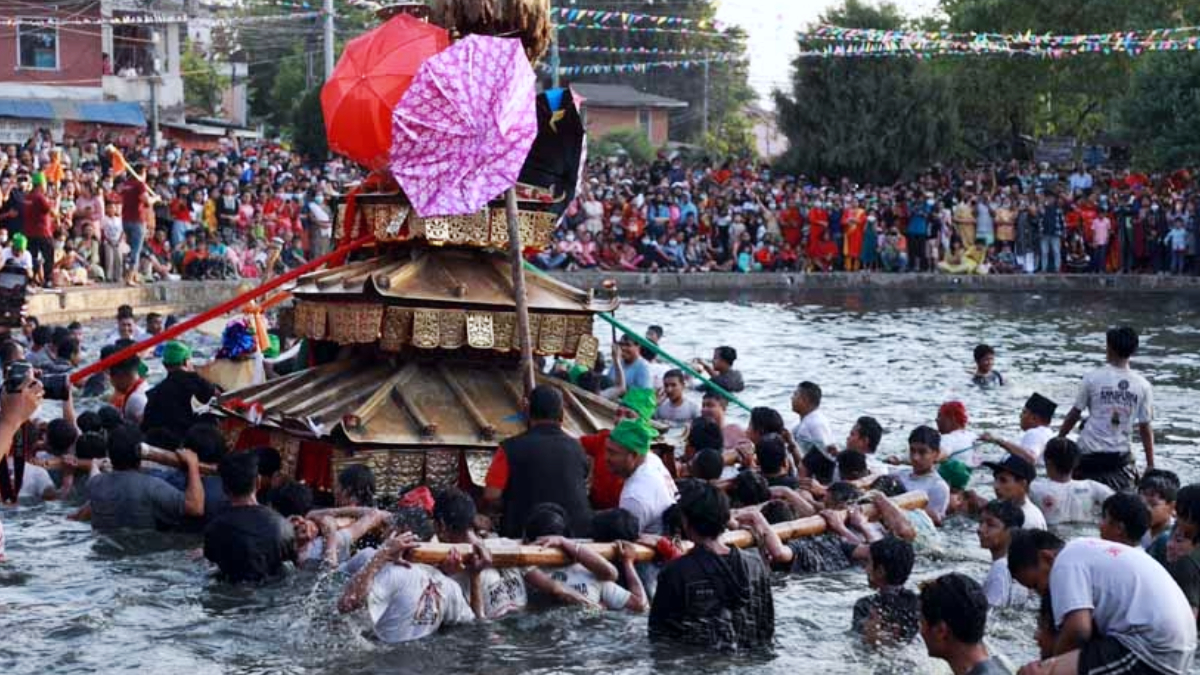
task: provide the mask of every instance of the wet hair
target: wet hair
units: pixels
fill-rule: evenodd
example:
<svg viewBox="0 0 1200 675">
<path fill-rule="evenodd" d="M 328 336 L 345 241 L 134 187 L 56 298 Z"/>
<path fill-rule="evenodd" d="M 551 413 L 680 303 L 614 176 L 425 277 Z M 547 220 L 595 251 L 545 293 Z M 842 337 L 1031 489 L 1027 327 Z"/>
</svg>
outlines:
<svg viewBox="0 0 1200 675">
<path fill-rule="evenodd" d="M 99 415 L 94 411 L 88 411 L 80 414 L 77 418 L 76 424 L 80 432 L 84 433 L 102 431 L 102 427 Z"/>
<path fill-rule="evenodd" d="M 118 309 L 116 317 L 118 321 L 125 319 L 130 319 L 134 318 L 134 311 L 132 306 L 128 304 L 123 304 L 118 307 Z"/>
<path fill-rule="evenodd" d="M 1200 484 L 1191 484 L 1180 489 L 1177 495 L 1175 507 L 1177 519 L 1186 520 L 1189 524 L 1200 525 Z M 1192 541 L 1200 541 L 1200 528 L 1197 529 L 1198 537 Z"/>
<path fill-rule="evenodd" d="M 683 373 L 680 369 L 672 369 L 665 372 L 662 378 L 663 382 L 669 379 L 673 379 L 678 380 L 682 385 L 686 379 Z"/>
<path fill-rule="evenodd" d="M 55 350 L 56 356 L 60 359 L 68 360 L 79 353 L 80 344 L 78 339 L 68 333 L 55 342 Z"/>
<path fill-rule="evenodd" d="M 658 325 L 650 325 L 647 329 L 647 333 L 653 333 L 660 339 L 665 335 L 663 327 Z"/>
<path fill-rule="evenodd" d="M 1139 346 L 1139 337 L 1137 332 L 1133 328 L 1126 326 L 1109 329 L 1106 334 L 1106 342 L 1107 346 L 1119 359 L 1129 359 L 1135 354 Z"/>
<path fill-rule="evenodd" d="M 200 423 L 192 426 L 188 429 L 182 442 L 182 446 L 196 453 L 200 461 L 206 463 L 218 463 L 227 454 L 227 448 L 225 440 L 219 429 L 215 425 Z"/>
<path fill-rule="evenodd" d="M 913 430 L 910 434 L 908 440 L 909 444 L 923 444 L 936 451 L 940 449 L 941 434 L 935 429 L 926 425 L 922 425 Z"/>
<path fill-rule="evenodd" d="M 1023 510 L 1010 501 L 1006 500 L 993 499 L 984 506 L 983 511 L 985 514 L 990 515 L 1000 521 L 1006 529 L 1011 530 L 1023 527 L 1025 523 L 1025 518 Z"/>
<path fill-rule="evenodd" d="M 780 472 L 786 464 L 787 454 L 787 449 L 781 436 L 774 434 L 763 436 L 755 447 L 755 453 L 759 467 L 764 474 L 774 475 Z"/>
<path fill-rule="evenodd" d="M 75 444 L 75 454 L 78 459 L 100 459 L 107 456 L 107 441 L 104 435 L 94 432 L 88 432 L 81 435 Z"/>
<path fill-rule="evenodd" d="M 50 344 L 52 341 L 52 330 L 50 326 L 40 325 L 33 330 L 31 338 L 34 346 L 44 346 Z"/>
<path fill-rule="evenodd" d="M 885 497 L 894 497 L 905 493 L 906 489 L 898 477 L 891 475 L 884 475 L 877 478 L 871 485 L 871 489 L 881 492 Z"/>
<path fill-rule="evenodd" d="M 471 528 L 477 512 L 474 500 L 464 492 L 456 488 L 448 488 L 436 494 L 433 514 L 434 520 L 447 530 L 456 533 L 468 532 Z"/>
<path fill-rule="evenodd" d="M 67 330 L 72 332 L 82 330 L 83 326 L 79 321 L 71 321 L 67 326 Z"/>
<path fill-rule="evenodd" d="M 687 445 L 699 451 L 709 449 L 720 451 L 724 446 L 724 438 L 720 426 L 715 422 L 707 418 L 701 417 L 692 421 L 688 433 Z"/>
<path fill-rule="evenodd" d="M 716 402 L 723 408 L 727 408 L 728 404 L 727 398 L 722 394 L 711 388 L 706 386 L 702 399 L 706 401 L 711 400 Z"/>
<path fill-rule="evenodd" d="M 858 430 L 859 435 L 866 439 L 870 451 L 873 452 L 877 450 L 882 438 L 883 432 L 882 426 L 875 418 L 868 416 L 861 416 L 856 421 L 855 426 Z"/>
<path fill-rule="evenodd" d="M 1046 444 L 1043 454 L 1045 463 L 1052 466 L 1059 471 L 1068 474 L 1072 473 L 1078 465 L 1080 457 L 1080 450 L 1074 440 L 1056 437 L 1050 439 Z"/>
<path fill-rule="evenodd" d="M 822 389 L 816 384 L 805 380 L 798 385 L 798 389 L 802 396 L 812 403 L 814 407 L 819 407 L 822 399 Z"/>
<path fill-rule="evenodd" d="M 712 449 L 706 449 L 698 452 L 692 459 L 691 466 L 693 477 L 706 481 L 719 479 L 724 469 L 724 458 L 720 451 Z"/>
<path fill-rule="evenodd" d="M 838 454 L 836 460 L 839 475 L 842 480 L 849 481 L 856 480 L 868 476 L 870 473 L 867 466 L 866 455 L 855 451 L 845 451 Z"/>
<path fill-rule="evenodd" d="M 271 493 L 270 506 L 286 518 L 295 515 L 303 516 L 313 509 L 313 494 L 311 488 L 301 483 L 289 480 Z"/>
<path fill-rule="evenodd" d="M 714 538 L 720 535 L 725 529 L 730 516 L 730 510 L 728 498 L 722 491 L 709 484 L 703 484 L 681 495 L 679 504 L 684 520 L 697 535 L 707 538 Z"/>
<path fill-rule="evenodd" d="M 46 427 L 46 442 L 49 452 L 56 456 L 63 456 L 79 438 L 79 432 L 75 425 L 64 419 L 59 418 L 51 421 Z"/>
<path fill-rule="evenodd" d="M 1137 487 L 1139 493 L 1150 493 L 1157 496 L 1167 502 L 1173 503 L 1177 501 L 1177 497 L 1181 484 L 1179 477 L 1175 472 L 1161 469 L 1149 469 L 1142 475 Z"/>
<path fill-rule="evenodd" d="M 432 521 L 428 513 L 422 508 L 418 506 L 401 506 L 392 512 L 392 524 L 396 531 L 412 533 L 419 541 L 429 541 L 435 533 Z"/>
<path fill-rule="evenodd" d="M 1056 535 L 1046 530 L 1021 528 L 1013 531 L 1007 555 L 1009 572 L 1014 574 L 1037 565 L 1038 555 L 1041 551 L 1059 551 L 1065 546 L 1064 541 Z"/>
<path fill-rule="evenodd" d="M 995 350 L 990 346 L 986 344 L 979 344 L 974 349 L 973 354 L 974 360 L 977 364 L 987 357 L 995 355 Z"/>
<path fill-rule="evenodd" d="M 642 358 L 648 362 L 653 362 L 656 358 L 657 355 L 655 351 L 644 345 L 639 345 L 639 354 Z"/>
<path fill-rule="evenodd" d="M 620 540 L 629 541 L 635 541 L 640 533 L 639 524 L 636 517 L 630 512 L 622 508 L 614 508 L 596 512 L 593 517 L 591 534 L 594 541 L 604 543 L 612 542 Z"/>
<path fill-rule="evenodd" d="M 767 407 L 756 407 L 751 410 L 749 423 L 749 427 L 761 435 L 776 434 L 781 434 L 785 428 L 784 421 L 781 415 L 777 410 Z"/>
<path fill-rule="evenodd" d="M 56 350 L 59 342 L 62 338 L 71 335 L 70 331 L 66 327 L 60 326 L 55 326 L 51 328 L 51 336 L 48 344 L 55 345 Z"/>
<path fill-rule="evenodd" d="M 1138 495 L 1127 493 L 1114 493 L 1103 502 L 1102 509 L 1104 516 L 1115 522 L 1120 524 L 1129 540 L 1138 542 L 1149 529 L 1151 518 L 1150 510 L 1143 499 Z"/>
<path fill-rule="evenodd" d="M 770 500 L 770 488 L 765 478 L 759 471 L 748 469 L 738 473 L 733 482 L 733 489 L 735 501 L 742 506 L 748 506 L 760 504 Z"/>
<path fill-rule="evenodd" d="M 825 502 L 827 507 L 832 504 L 836 504 L 840 505 L 849 503 L 859 499 L 862 495 L 861 491 L 852 484 L 844 481 L 839 481 L 830 485 L 827 491 Z"/>
<path fill-rule="evenodd" d="M 663 528 L 663 535 L 669 537 L 683 536 L 682 521 L 682 515 L 678 504 L 673 504 L 664 511 L 662 516 Z"/>
<path fill-rule="evenodd" d="M 977 644 L 982 641 L 986 628 L 988 609 L 987 598 L 978 582 L 962 573 L 950 573 L 925 583 L 921 588 L 920 599 L 921 616 L 930 627 L 943 622 L 957 641 L 964 644 Z"/>
<path fill-rule="evenodd" d="M 254 493 L 257 482 L 258 471 L 256 454 L 249 452 L 239 452 L 225 455 L 219 460 L 219 473 L 225 492 L 232 497 L 242 497 Z"/>
<path fill-rule="evenodd" d="M 142 434 L 136 426 L 128 425 L 121 425 L 108 432 L 108 455 L 115 470 L 132 470 L 137 469 L 141 461 L 141 452 Z"/>
<path fill-rule="evenodd" d="M 260 477 L 266 477 L 271 476 L 279 472 L 282 468 L 282 459 L 279 452 L 271 447 L 264 446 L 253 449 L 258 456 L 258 471 Z"/>
<path fill-rule="evenodd" d="M 375 499 L 376 487 L 375 478 L 371 470 L 368 466 L 360 464 L 351 464 L 342 469 L 337 476 L 337 483 L 343 492 L 353 498 L 359 506 L 375 506 Z"/>
<path fill-rule="evenodd" d="M 559 390 L 549 385 L 541 385 L 534 388 L 529 395 L 529 420 L 561 420 L 563 415 L 563 401 Z"/>
<path fill-rule="evenodd" d="M 910 542 L 892 535 L 888 535 L 870 544 L 869 548 L 872 564 L 884 571 L 886 583 L 891 586 L 899 586 L 906 583 L 912 571 L 915 559 L 914 548 Z"/>
<path fill-rule="evenodd" d="M 529 542 L 545 536 L 566 536 L 568 529 L 568 521 L 566 512 L 563 507 L 555 503 L 547 502 L 535 505 L 526 518 L 524 525 L 524 539 Z"/>
<path fill-rule="evenodd" d="M 718 346 L 714 352 L 714 355 L 718 358 L 727 362 L 731 365 L 735 362 L 738 356 L 736 349 L 730 346 Z"/>
<path fill-rule="evenodd" d="M 791 504 L 784 500 L 778 499 L 772 499 L 761 506 L 760 511 L 769 524 L 773 524 L 790 521 L 796 519 L 796 514 L 795 510 Z"/>
<path fill-rule="evenodd" d="M 837 465 L 835 461 L 830 459 L 820 450 L 813 449 L 806 453 L 801 459 L 801 463 L 808 475 L 822 483 L 828 484 L 833 481 L 834 471 Z"/>
</svg>

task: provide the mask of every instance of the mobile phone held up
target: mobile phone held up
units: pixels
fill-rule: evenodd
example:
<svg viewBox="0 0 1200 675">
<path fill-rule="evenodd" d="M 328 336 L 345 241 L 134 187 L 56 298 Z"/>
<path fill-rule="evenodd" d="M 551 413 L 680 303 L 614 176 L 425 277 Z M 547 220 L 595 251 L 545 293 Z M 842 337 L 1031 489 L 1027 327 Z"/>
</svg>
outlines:
<svg viewBox="0 0 1200 675">
<path fill-rule="evenodd" d="M 17 392 L 28 380 L 36 377 L 35 370 L 28 361 L 14 361 L 6 367 L 4 373 L 4 388 L 6 392 L 13 393 Z M 40 377 L 43 386 L 45 399 L 61 401 L 66 400 L 69 393 L 69 376 L 65 373 Z"/>
<path fill-rule="evenodd" d="M 0 326 L 12 328 L 21 327 L 23 314 L 27 301 L 28 272 L 10 259 L 0 270 Z"/>
</svg>

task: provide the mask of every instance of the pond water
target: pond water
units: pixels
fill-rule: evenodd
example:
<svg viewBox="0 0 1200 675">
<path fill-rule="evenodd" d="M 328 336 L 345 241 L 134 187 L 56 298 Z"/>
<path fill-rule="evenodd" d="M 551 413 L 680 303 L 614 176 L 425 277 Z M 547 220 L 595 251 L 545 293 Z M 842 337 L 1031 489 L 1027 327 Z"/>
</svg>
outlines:
<svg viewBox="0 0 1200 675">
<path fill-rule="evenodd" d="M 773 654 L 729 657 L 650 647 L 643 617 L 555 610 L 452 631 L 416 644 L 387 648 L 363 636 L 367 626 L 333 612 L 342 579 L 299 574 L 262 589 L 233 588 L 210 582 L 195 539 L 161 536 L 126 539 L 96 536 L 85 526 L 63 520 L 67 506 L 51 505 L 3 510 L 10 562 L 0 566 L 0 673 L 188 672 L 195 673 L 569 673 L 736 672 L 750 667 L 763 673 L 947 673 L 919 644 L 885 654 L 860 648 L 847 632 L 853 600 L 869 592 L 862 570 L 802 579 L 780 579 L 776 589 L 777 639 Z M 1200 313 L 1193 299 L 1126 295 L 910 294 L 883 292 L 773 296 L 760 294 L 719 298 L 650 297 L 626 301 L 617 317 L 640 330 L 653 322 L 666 327 L 665 347 L 680 358 L 707 357 L 718 344 L 735 345 L 748 387 L 741 397 L 747 404 L 776 406 L 794 424 L 788 401 L 795 384 L 807 378 L 823 386 L 825 411 L 840 438 L 863 413 L 878 417 L 887 431 L 881 453 L 902 454 L 909 429 L 932 421 L 939 403 L 954 398 L 965 402 L 973 429 L 1018 437 L 1018 413 L 1027 395 L 1035 390 L 1059 402 L 1059 419 L 1072 402 L 1080 376 L 1103 362 L 1104 329 L 1125 322 L 1140 328 L 1143 344 L 1134 366 L 1154 383 L 1159 464 L 1192 481 L 1200 479 L 1195 463 L 1200 426 L 1194 411 L 1200 382 Z M 943 531 L 941 551 L 919 556 L 913 582 L 956 569 L 983 579 L 988 562 L 969 521 L 951 521 Z M 987 638 L 993 650 L 1020 664 L 1035 657 L 1033 614 L 1019 611 L 993 615 Z M 983 391 L 969 386 L 972 347 L 981 340 L 997 347 L 999 368 L 1011 382 L 1001 390 Z"/>
</svg>

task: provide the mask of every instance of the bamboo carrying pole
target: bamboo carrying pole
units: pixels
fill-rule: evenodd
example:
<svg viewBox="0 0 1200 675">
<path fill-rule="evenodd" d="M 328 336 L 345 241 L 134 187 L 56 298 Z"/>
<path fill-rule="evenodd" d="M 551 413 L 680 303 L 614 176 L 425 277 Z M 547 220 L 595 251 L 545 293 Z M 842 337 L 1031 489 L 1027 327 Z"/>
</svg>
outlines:
<svg viewBox="0 0 1200 675">
<path fill-rule="evenodd" d="M 159 344 L 172 339 L 212 319 L 239 308 L 251 301 L 335 259 L 374 241 L 373 233 L 343 245 L 331 252 L 271 280 L 256 288 L 239 295 L 209 310 L 184 321 L 158 334 L 94 363 L 71 374 L 70 379 L 71 383 L 76 385 L 93 375 Z"/>
<path fill-rule="evenodd" d="M 141 459 L 184 471 L 185 467 L 178 454 L 172 451 L 143 444 L 141 450 Z M 34 461 L 30 462 L 47 469 L 60 469 L 62 465 L 62 459 L 56 457 L 45 460 Z M 219 472 L 215 464 L 200 463 L 199 467 L 201 475 L 215 475 Z M 90 471 L 94 460 L 88 459 L 78 459 L 76 465 L 76 469 Z"/>
<path fill-rule="evenodd" d="M 535 386 L 536 380 L 532 351 L 524 273 L 516 193 L 514 188 L 509 188 L 506 193 L 506 214 L 509 243 L 509 250 L 516 318 L 516 329 L 518 334 L 520 351 L 520 365 L 525 396 L 528 396 Z"/>
<path fill-rule="evenodd" d="M 554 567 L 572 564 L 574 560 L 568 557 L 561 549 L 531 545 L 489 546 L 495 568 L 534 566 Z M 826 532 L 826 521 L 819 515 L 776 524 L 771 526 L 783 541 L 797 538 L 815 536 Z M 436 565 L 446 560 L 451 550 L 456 549 L 466 559 L 472 555 L 472 547 L 468 544 L 440 544 L 424 543 L 412 551 L 407 558 L 413 562 Z M 923 509 L 928 502 L 928 496 L 922 491 L 912 491 L 890 499 L 901 510 Z M 722 537 L 722 542 L 729 546 L 747 548 L 756 545 L 753 534 L 745 530 L 727 531 Z M 584 543 L 583 546 L 610 560 L 614 560 L 616 556 L 616 545 L 609 543 Z M 652 548 L 635 544 L 638 562 L 646 562 L 654 560 L 656 554 Z M 873 505 L 866 505 L 863 509 L 864 515 L 870 520 L 876 520 L 879 515 Z"/>
</svg>

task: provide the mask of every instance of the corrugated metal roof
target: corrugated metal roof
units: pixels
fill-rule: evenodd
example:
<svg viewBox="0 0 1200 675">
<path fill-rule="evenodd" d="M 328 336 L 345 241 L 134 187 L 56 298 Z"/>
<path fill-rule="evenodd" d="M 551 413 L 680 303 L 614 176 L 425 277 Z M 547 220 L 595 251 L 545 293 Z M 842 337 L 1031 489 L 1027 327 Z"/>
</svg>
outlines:
<svg viewBox="0 0 1200 675">
<path fill-rule="evenodd" d="M 592 106 L 609 107 L 684 108 L 688 107 L 688 102 L 641 92 L 628 85 L 595 84 L 587 83 L 572 83 L 571 88 L 584 98 L 583 107 Z"/>
<path fill-rule="evenodd" d="M 51 120 L 55 118 L 55 111 L 49 102 L 40 100 L 12 99 L 4 98 L 0 100 L 0 117 L 7 117 L 23 119 L 36 119 Z"/>
<path fill-rule="evenodd" d="M 376 359 L 343 360 L 221 396 L 218 403 L 227 413 L 243 417 L 244 411 L 232 403 L 261 404 L 264 410 L 261 424 L 303 436 L 322 438 L 344 437 L 352 443 L 401 449 L 454 448 L 493 448 L 501 441 L 526 430 L 521 411 L 522 394 L 518 368 L 515 362 L 441 359 L 437 360 L 383 361 Z M 552 384 L 564 395 L 564 429 L 573 435 L 591 434 L 615 424 L 616 405 L 557 379 L 539 378 L 541 384 Z M 361 423 L 349 429 L 342 423 L 350 415 Z"/>
</svg>

